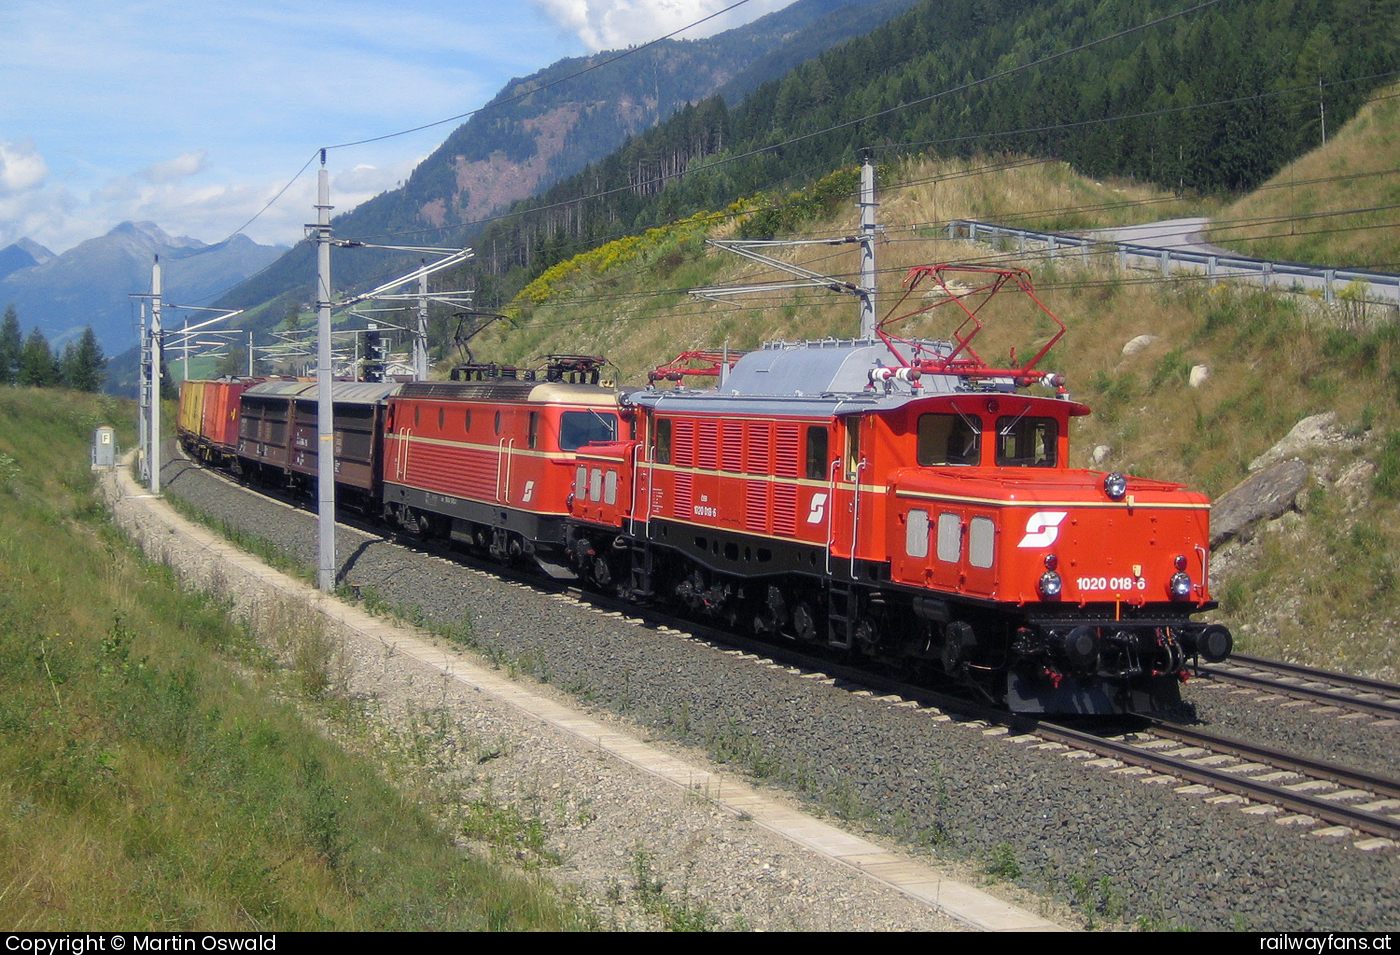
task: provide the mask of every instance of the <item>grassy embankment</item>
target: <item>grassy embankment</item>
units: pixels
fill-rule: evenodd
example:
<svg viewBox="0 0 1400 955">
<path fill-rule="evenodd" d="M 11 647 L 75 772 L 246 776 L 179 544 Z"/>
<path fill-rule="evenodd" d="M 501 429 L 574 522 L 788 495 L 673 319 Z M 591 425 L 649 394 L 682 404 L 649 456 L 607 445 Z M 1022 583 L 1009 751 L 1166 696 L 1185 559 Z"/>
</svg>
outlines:
<svg viewBox="0 0 1400 955">
<path fill-rule="evenodd" d="M 1340 267 L 1400 272 L 1400 231 L 1394 226 L 1400 203 L 1400 84 L 1380 90 L 1350 123 L 1330 136 L 1327 145 L 1303 155 L 1254 192 L 1224 207 L 1214 219 L 1209 234 L 1211 241 L 1261 257 Z"/>
<path fill-rule="evenodd" d="M 1138 185 L 1092 182 L 1057 163 L 989 161 L 975 164 L 926 160 L 887 170 L 882 177 L 880 218 L 888 239 L 879 246 L 881 316 L 896 304 L 904 271 L 911 265 L 952 261 L 991 262 L 1028 268 L 1042 297 L 1070 329 L 1044 365 L 1067 374 L 1072 393 L 1096 412 L 1075 422 L 1073 464 L 1084 467 L 1096 445 L 1108 448 L 1100 467 L 1184 482 L 1218 496 L 1248 476 L 1248 465 L 1306 415 L 1333 410 L 1350 440 L 1309 454 L 1315 476 L 1296 515 L 1221 555 L 1215 589 L 1243 650 L 1400 678 L 1400 586 L 1394 569 L 1400 556 L 1400 324 L 1393 309 L 1365 305 L 1346 296 L 1330 309 L 1311 297 L 1180 275 L 1167 279 L 1150 272 L 1119 272 L 1114 254 L 1050 256 L 943 239 L 944 222 L 962 216 L 1067 231 L 1214 212 L 1211 203 L 1188 202 Z M 772 338 L 849 337 L 857 331 L 854 301 L 822 289 L 761 294 L 723 304 L 691 298 L 685 289 L 707 285 L 783 280 L 784 275 L 705 246 L 703 239 L 734 234 L 738 212 L 689 220 L 596 250 L 551 270 L 516 299 L 514 326 L 484 335 L 479 356 L 519 364 L 549 352 L 605 354 L 617 365 L 621 382 L 642 383 L 647 369 L 687 348 L 750 348 Z M 780 200 L 789 211 L 778 234 L 849 235 L 857 228 L 852 203 L 817 204 L 808 196 Z M 990 318 L 979 351 L 998 361 L 1013 343 L 1024 357 L 1045 340 L 1049 326 L 1014 306 Z M 852 246 L 808 246 L 770 254 L 853 281 L 859 272 Z M 901 335 L 948 336 L 950 311 L 941 308 L 902 327 Z M 1364 152 L 1350 126 L 1329 142 L 1328 150 Z M 1333 233 L 1319 233 L 1316 260 L 1343 259 L 1346 247 L 1324 244 Z M 1140 335 L 1156 336 L 1149 347 L 1125 358 L 1123 344 Z M 1189 371 L 1200 364 L 1210 371 L 1202 386 L 1188 386 Z M 1376 126 L 1369 111 L 1355 121 L 1361 133 Z"/>
<path fill-rule="evenodd" d="M 548 888 L 469 854 L 421 807 L 417 794 L 386 783 L 381 763 L 345 752 L 312 729 L 296 704 L 326 713 L 325 683 L 307 679 L 307 667 L 283 668 L 218 601 L 182 591 L 166 568 L 146 562 L 111 526 L 93 494 L 87 456 L 94 427 L 132 421 L 131 406 L 92 396 L 4 387 L 0 392 L 0 773 L 0 924 L 19 930 L 110 929 L 550 929 L 578 927 L 580 921 Z M 269 625 L 316 640 L 316 623 L 283 607 Z"/>
</svg>

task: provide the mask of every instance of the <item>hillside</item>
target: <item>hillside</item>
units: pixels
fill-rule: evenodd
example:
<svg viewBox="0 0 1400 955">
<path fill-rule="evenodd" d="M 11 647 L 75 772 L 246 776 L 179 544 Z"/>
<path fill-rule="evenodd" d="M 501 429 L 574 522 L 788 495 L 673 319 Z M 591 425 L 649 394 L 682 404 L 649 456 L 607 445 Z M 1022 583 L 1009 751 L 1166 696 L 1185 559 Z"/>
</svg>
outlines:
<svg viewBox="0 0 1400 955">
<path fill-rule="evenodd" d="M 1400 272 L 1400 231 L 1394 227 L 1400 204 L 1400 87 L 1395 83 L 1377 92 L 1351 123 L 1331 132 L 1327 142 L 1284 167 L 1260 188 L 1221 209 L 1208 233 L 1212 242 L 1259 257 L 1343 267 Z"/>
<path fill-rule="evenodd" d="M 1062 164 L 1011 160 L 973 162 L 920 160 L 886 169 L 879 198 L 886 240 L 879 245 L 881 315 L 894 306 L 903 272 L 910 265 L 949 261 L 994 262 L 1028 267 L 1044 300 L 1069 326 L 1068 336 L 1046 360 L 1096 412 L 1074 425 L 1072 464 L 1180 481 L 1219 496 L 1250 474 L 1250 465 L 1308 415 L 1335 413 L 1323 440 L 1300 451 L 1311 467 L 1308 487 L 1294 510 L 1217 552 L 1213 586 L 1243 650 L 1398 676 L 1400 591 L 1394 570 L 1400 553 L 1400 412 L 1400 325 L 1392 311 L 1324 306 L 1308 296 L 1273 293 L 1181 274 L 1165 282 L 1152 273 L 1119 273 L 1114 255 L 1055 259 L 943 238 L 942 223 L 959 216 L 993 219 L 1014 215 L 1029 227 L 1087 228 L 1211 211 L 1142 186 L 1085 179 Z M 855 303 L 823 290 L 779 293 L 724 304 L 692 299 L 685 289 L 701 285 L 772 281 L 776 274 L 704 245 L 705 236 L 732 234 L 742 216 L 697 217 L 606 246 L 550 269 L 514 302 L 515 326 L 486 333 L 476 357 L 522 364 L 553 351 L 605 353 L 617 366 L 620 380 L 640 384 L 647 369 L 689 348 L 750 348 L 767 339 L 854 335 Z M 856 223 L 851 191 L 821 201 L 818 190 L 782 199 L 787 234 L 850 235 Z M 839 276 L 854 278 L 857 257 L 853 247 L 808 246 L 778 256 Z M 1037 328 L 990 328 L 991 355 L 1043 341 Z M 949 330 L 920 319 L 907 333 L 946 337 Z M 1187 382 L 1197 365 L 1209 372 L 1198 388 Z M 1153 336 L 1140 351 L 1124 350 L 1138 336 Z"/>
<path fill-rule="evenodd" d="M 327 634 L 313 613 L 267 600 L 259 614 L 235 621 L 227 599 L 186 590 L 159 560 L 149 560 L 115 528 L 94 489 L 87 456 L 96 426 L 116 425 L 122 446 L 134 442 L 132 403 L 66 391 L 0 387 L 0 734 L 0 921 L 15 931 L 254 931 L 569 930 L 593 925 L 585 913 L 551 889 L 462 845 L 465 830 L 430 814 L 435 801 L 413 787 L 414 760 L 388 748 L 366 754 L 349 700 L 337 699 Z M 515 840 L 509 820 L 479 837 L 478 848 Z M 337 743 L 327 725 L 355 741 Z M 480 806 L 505 818 L 488 798 Z"/>
</svg>

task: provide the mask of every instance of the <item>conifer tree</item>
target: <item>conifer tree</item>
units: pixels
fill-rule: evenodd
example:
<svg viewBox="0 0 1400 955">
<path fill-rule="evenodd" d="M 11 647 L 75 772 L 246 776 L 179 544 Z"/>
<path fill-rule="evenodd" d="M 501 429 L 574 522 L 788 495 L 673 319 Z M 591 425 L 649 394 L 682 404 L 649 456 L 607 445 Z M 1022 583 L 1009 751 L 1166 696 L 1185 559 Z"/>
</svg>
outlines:
<svg viewBox="0 0 1400 955">
<path fill-rule="evenodd" d="M 18 378 L 18 384 L 34 387 L 51 387 L 59 382 L 58 368 L 47 340 L 36 325 L 26 340 L 21 354 Z"/>
<path fill-rule="evenodd" d="M 11 384 L 16 381 L 23 347 L 23 340 L 15 307 L 12 303 L 5 309 L 3 321 L 0 325 L 0 384 Z"/>
<path fill-rule="evenodd" d="M 105 368 L 107 359 L 92 329 L 89 325 L 77 342 L 70 342 L 65 346 L 61 363 L 62 379 L 69 387 L 79 391 L 88 392 L 98 392 L 106 377 Z"/>
</svg>

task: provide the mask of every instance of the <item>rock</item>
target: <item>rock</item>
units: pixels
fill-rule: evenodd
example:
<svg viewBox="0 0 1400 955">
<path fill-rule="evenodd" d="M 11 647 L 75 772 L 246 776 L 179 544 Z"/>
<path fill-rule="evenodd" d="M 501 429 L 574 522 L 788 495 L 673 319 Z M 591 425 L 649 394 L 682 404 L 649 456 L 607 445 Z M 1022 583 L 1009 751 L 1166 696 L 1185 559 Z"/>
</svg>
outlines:
<svg viewBox="0 0 1400 955">
<path fill-rule="evenodd" d="M 1336 426 L 1336 413 L 1330 411 L 1304 418 L 1295 425 L 1285 437 L 1249 464 L 1249 471 L 1257 471 L 1283 460 L 1298 456 L 1313 448 L 1340 441 L 1345 437 Z"/>
<path fill-rule="evenodd" d="M 1308 479 L 1309 469 L 1305 463 L 1295 458 L 1269 467 L 1251 476 L 1216 500 L 1211 510 L 1211 548 L 1215 548 L 1260 520 L 1273 520 L 1289 510 Z"/>
<path fill-rule="evenodd" d="M 1123 346 L 1122 351 L 1123 356 L 1128 357 L 1136 354 L 1142 351 L 1157 340 L 1157 336 L 1143 334 L 1132 339 Z"/>
<path fill-rule="evenodd" d="M 1098 445 L 1093 448 L 1090 457 L 1090 467 L 1097 467 L 1103 463 L 1111 453 L 1111 448 L 1106 445 Z"/>
<path fill-rule="evenodd" d="M 1191 388 L 1199 388 L 1210 376 L 1210 371 L 1208 366 L 1202 364 L 1193 366 L 1190 370 L 1188 382 Z"/>
<path fill-rule="evenodd" d="M 1355 461 L 1348 465 L 1337 478 L 1335 482 L 1336 489 L 1345 493 L 1350 498 L 1362 497 L 1369 488 L 1376 470 L 1376 465 L 1372 462 L 1364 459 Z"/>
</svg>

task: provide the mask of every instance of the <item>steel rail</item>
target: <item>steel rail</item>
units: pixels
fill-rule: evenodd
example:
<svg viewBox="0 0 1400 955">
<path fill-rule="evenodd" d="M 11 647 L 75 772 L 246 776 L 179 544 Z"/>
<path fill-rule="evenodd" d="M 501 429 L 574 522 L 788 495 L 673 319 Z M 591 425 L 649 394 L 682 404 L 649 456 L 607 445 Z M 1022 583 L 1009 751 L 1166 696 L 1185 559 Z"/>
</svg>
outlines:
<svg viewBox="0 0 1400 955">
<path fill-rule="evenodd" d="M 1292 664 L 1233 654 L 1226 664 L 1202 665 L 1201 672 L 1212 679 L 1259 687 L 1296 698 L 1336 705 L 1382 717 L 1400 718 L 1400 687 L 1381 681 Z M 1269 670 L 1331 686 L 1314 686 L 1289 682 L 1266 675 Z M 1230 667 L 1231 663 L 1263 671 L 1258 673 L 1238 672 Z M 1385 699 L 1368 699 L 1355 693 L 1381 695 Z"/>
<path fill-rule="evenodd" d="M 1126 763 L 1147 768 L 1222 791 L 1385 838 L 1400 839 L 1400 819 L 1386 814 L 1341 804 L 1288 787 L 1297 783 L 1279 785 L 1242 775 L 1237 771 L 1205 765 L 1199 759 L 1161 754 L 1146 750 L 1139 744 L 1105 738 L 1057 724 L 1041 723 L 1036 730 L 1037 735 L 1119 759 Z M 1285 754 L 1277 754 L 1269 763 L 1307 761 Z M 1178 727 L 1173 727 L 1163 733 L 1177 732 Z"/>
</svg>

